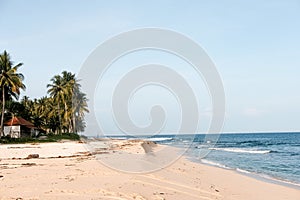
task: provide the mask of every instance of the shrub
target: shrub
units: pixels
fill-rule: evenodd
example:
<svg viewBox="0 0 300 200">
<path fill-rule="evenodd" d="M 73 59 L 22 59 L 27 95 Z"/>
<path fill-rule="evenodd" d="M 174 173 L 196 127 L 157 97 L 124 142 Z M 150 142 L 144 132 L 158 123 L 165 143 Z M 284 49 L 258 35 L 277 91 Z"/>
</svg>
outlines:
<svg viewBox="0 0 300 200">
<path fill-rule="evenodd" d="M 1 137 L 0 139 L 0 143 L 5 144 L 10 144 L 29 143 L 35 143 L 52 142 L 56 142 L 64 139 L 65 140 L 71 140 L 75 141 L 80 140 L 80 136 L 78 134 L 74 133 L 65 133 L 61 135 L 48 134 L 46 138 L 41 139 L 37 138 L 26 137 L 22 138 L 12 138 L 8 136 Z"/>
</svg>

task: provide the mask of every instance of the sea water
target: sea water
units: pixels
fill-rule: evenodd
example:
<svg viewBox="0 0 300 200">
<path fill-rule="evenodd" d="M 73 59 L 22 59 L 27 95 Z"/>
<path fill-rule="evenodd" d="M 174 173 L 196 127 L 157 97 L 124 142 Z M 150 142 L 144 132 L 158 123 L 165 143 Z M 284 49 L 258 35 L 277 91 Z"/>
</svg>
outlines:
<svg viewBox="0 0 300 200">
<path fill-rule="evenodd" d="M 163 144 L 171 145 L 181 148 L 187 148 L 186 154 L 192 161 L 199 162 L 224 168 L 239 171 L 240 173 L 253 174 L 266 178 L 274 179 L 300 186 L 300 133 L 253 133 L 246 134 L 221 134 L 217 141 L 217 143 L 213 145 L 207 145 L 210 141 L 205 141 L 205 135 L 201 134 L 193 135 L 160 135 L 152 136 L 148 139 Z M 209 153 L 204 157 L 200 156 L 202 150 L 208 150 Z"/>
</svg>

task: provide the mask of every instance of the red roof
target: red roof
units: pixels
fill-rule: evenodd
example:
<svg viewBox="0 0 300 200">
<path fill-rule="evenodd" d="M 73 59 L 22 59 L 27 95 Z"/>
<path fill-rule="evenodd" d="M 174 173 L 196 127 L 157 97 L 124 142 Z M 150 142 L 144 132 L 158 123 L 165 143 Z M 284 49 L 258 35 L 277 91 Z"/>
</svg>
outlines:
<svg viewBox="0 0 300 200">
<path fill-rule="evenodd" d="M 28 127 L 34 127 L 34 124 L 20 117 L 15 117 L 10 120 L 4 123 L 4 125 L 9 126 L 18 125 L 22 125 Z"/>
</svg>

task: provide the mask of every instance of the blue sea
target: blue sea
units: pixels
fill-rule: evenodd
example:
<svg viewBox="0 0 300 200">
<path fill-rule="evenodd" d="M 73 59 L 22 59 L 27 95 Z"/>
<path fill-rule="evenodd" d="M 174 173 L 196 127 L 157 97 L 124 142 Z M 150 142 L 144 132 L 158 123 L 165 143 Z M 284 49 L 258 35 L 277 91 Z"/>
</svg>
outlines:
<svg viewBox="0 0 300 200">
<path fill-rule="evenodd" d="M 159 143 L 174 146 L 181 148 L 187 148 L 186 156 L 193 161 L 216 166 L 237 171 L 241 173 L 250 174 L 272 180 L 277 180 L 282 182 L 300 186 L 300 133 L 264 133 L 244 134 L 221 134 L 216 144 L 214 145 L 205 145 L 210 142 L 205 139 L 205 135 L 201 134 L 192 136 L 190 135 L 161 135 L 153 136 L 148 139 Z M 199 153 L 205 149 L 210 151 L 205 157 L 201 158 Z"/>
</svg>

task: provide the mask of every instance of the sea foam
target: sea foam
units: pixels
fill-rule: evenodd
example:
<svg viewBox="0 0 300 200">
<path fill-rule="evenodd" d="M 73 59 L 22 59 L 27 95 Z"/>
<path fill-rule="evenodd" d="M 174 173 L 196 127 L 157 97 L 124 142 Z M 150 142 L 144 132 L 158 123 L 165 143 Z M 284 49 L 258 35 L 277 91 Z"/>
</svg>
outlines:
<svg viewBox="0 0 300 200">
<path fill-rule="evenodd" d="M 242 153 L 257 154 L 266 154 L 271 152 L 271 150 L 250 150 L 249 148 L 249 150 L 237 148 L 208 148 L 211 150 L 224 151 L 229 152 Z"/>
</svg>

